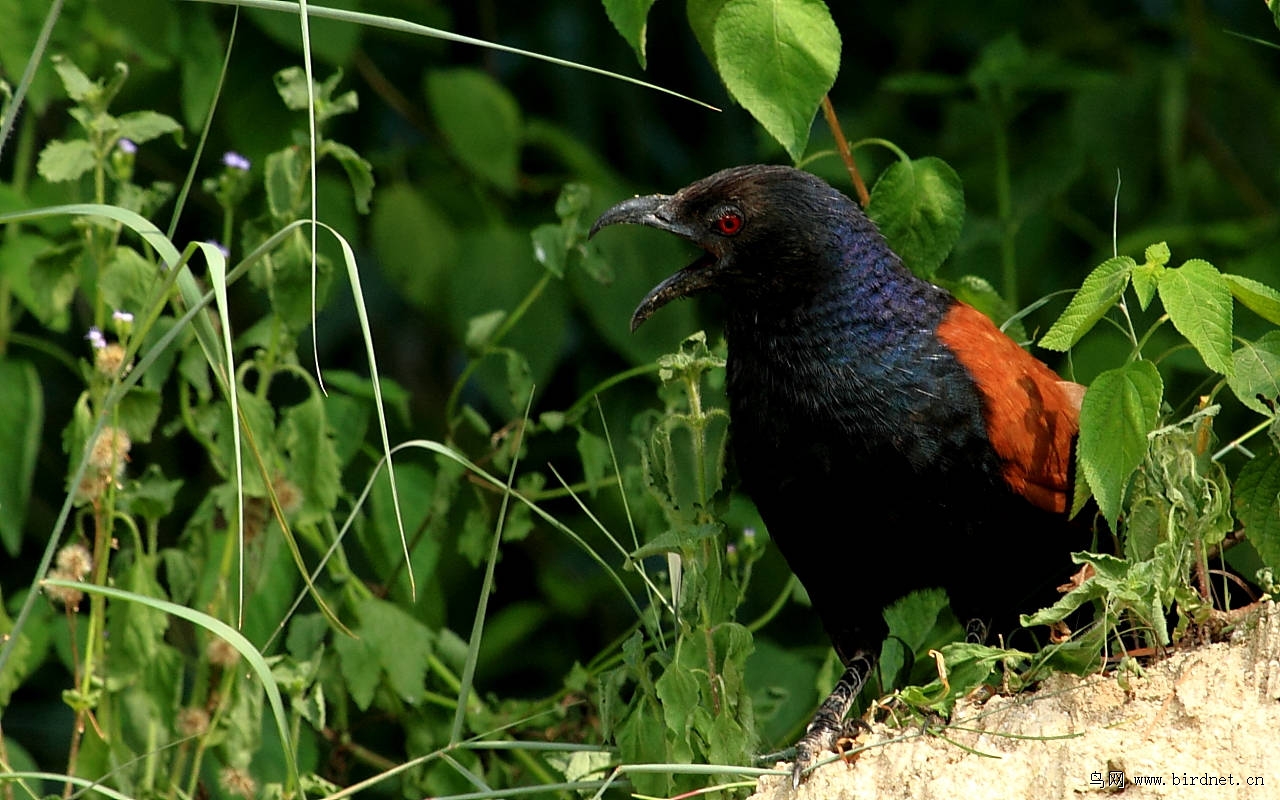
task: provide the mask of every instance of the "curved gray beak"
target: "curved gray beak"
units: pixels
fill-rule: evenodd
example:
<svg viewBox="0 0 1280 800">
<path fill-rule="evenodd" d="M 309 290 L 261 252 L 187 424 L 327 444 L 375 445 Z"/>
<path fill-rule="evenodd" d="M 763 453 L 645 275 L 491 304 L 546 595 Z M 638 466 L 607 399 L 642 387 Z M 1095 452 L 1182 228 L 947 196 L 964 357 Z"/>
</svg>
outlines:
<svg viewBox="0 0 1280 800">
<path fill-rule="evenodd" d="M 621 202 L 607 210 L 595 221 L 589 232 L 589 238 L 606 226 L 617 224 L 637 224 L 670 232 L 686 240 L 697 243 L 701 233 L 675 218 L 668 206 L 673 197 L 666 195 L 638 196 Z M 714 271 L 706 268 L 716 263 L 716 258 L 709 253 L 672 275 L 651 290 L 642 300 L 632 315 L 630 326 L 632 333 L 657 310 L 672 300 L 694 294 L 707 288 L 713 284 Z"/>
</svg>

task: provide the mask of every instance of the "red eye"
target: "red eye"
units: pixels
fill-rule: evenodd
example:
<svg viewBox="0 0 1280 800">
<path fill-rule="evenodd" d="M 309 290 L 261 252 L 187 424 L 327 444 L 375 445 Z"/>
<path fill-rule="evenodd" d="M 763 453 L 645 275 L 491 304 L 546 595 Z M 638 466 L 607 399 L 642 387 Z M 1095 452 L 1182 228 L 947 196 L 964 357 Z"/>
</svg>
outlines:
<svg viewBox="0 0 1280 800">
<path fill-rule="evenodd" d="M 742 215 L 736 209 L 723 209 L 716 217 L 713 223 L 715 230 L 722 235 L 727 236 L 733 236 L 740 232 L 744 223 Z"/>
</svg>

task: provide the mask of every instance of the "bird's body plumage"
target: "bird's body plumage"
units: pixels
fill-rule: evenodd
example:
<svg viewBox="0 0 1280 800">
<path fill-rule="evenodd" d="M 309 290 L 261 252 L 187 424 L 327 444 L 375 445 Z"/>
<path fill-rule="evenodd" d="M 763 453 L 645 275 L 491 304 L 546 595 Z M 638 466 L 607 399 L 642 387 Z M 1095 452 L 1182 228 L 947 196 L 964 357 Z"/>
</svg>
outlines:
<svg viewBox="0 0 1280 800">
<path fill-rule="evenodd" d="M 815 177 L 791 168 L 751 166 L 721 171 L 670 196 L 639 198 L 614 206 L 595 225 L 634 222 L 668 230 L 701 246 L 707 255 L 658 286 L 637 308 L 634 326 L 670 299 L 711 289 L 724 297 L 731 440 L 738 471 L 772 538 L 807 591 L 844 663 L 875 657 L 885 632 L 883 607 L 916 588 L 945 587 L 958 615 L 1012 627 L 1025 599 L 1060 582 L 1070 564 L 1067 554 L 1084 543 L 1069 537 L 1066 518 L 1080 390 L 1060 378 L 997 329 L 987 317 L 911 273 L 853 201 Z"/>
</svg>

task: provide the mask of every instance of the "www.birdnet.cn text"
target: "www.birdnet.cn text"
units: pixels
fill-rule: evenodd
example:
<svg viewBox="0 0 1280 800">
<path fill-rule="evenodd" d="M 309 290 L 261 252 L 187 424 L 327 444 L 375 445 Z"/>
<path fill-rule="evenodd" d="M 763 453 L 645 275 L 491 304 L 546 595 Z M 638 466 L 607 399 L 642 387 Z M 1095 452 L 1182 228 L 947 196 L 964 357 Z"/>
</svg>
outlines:
<svg viewBox="0 0 1280 800">
<path fill-rule="evenodd" d="M 1237 775 L 1233 773 L 1203 773 L 1171 772 L 1166 774 L 1128 775 L 1120 770 L 1090 772 L 1089 785 L 1093 787 L 1102 787 L 1113 790 L 1121 790 L 1131 786 L 1148 786 L 1195 787 L 1212 786 L 1235 787 L 1262 787 L 1266 785 L 1264 777 L 1259 775 Z"/>
</svg>

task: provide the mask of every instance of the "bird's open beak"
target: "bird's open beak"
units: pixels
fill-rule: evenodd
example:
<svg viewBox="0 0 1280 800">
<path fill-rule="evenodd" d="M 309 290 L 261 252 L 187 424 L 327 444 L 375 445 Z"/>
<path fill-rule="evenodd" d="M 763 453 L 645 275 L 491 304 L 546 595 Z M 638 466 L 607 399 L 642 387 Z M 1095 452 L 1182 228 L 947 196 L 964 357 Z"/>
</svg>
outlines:
<svg viewBox="0 0 1280 800">
<path fill-rule="evenodd" d="M 591 227 L 589 236 L 594 236 L 601 228 L 615 224 L 638 224 L 670 232 L 684 239 L 697 243 L 703 232 L 678 221 L 668 210 L 672 197 L 667 195 L 648 195 L 634 198 L 621 202 L 604 212 Z M 672 275 L 651 290 L 643 299 L 633 313 L 630 326 L 633 332 L 657 310 L 672 300 L 694 294 L 707 288 L 713 283 L 714 272 L 707 268 L 716 263 L 716 257 L 709 253 Z"/>
</svg>

